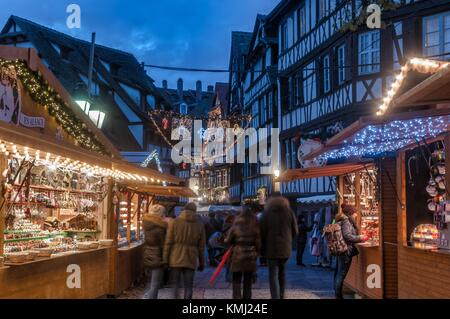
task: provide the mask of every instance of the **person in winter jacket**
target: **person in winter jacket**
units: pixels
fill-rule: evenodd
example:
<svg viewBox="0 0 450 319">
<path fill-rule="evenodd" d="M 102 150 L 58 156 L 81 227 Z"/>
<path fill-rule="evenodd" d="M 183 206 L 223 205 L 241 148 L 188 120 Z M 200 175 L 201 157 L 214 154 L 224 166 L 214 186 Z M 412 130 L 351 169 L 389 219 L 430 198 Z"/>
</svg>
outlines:
<svg viewBox="0 0 450 319">
<path fill-rule="evenodd" d="M 210 240 L 212 235 L 216 235 L 216 233 L 221 231 L 221 226 L 219 222 L 216 218 L 214 213 L 209 213 L 209 215 L 208 219 L 205 223 L 205 231 L 207 242 L 207 249 L 208 253 L 209 265 L 214 267 L 218 265 L 215 259 L 217 249 L 216 248 L 216 247 L 210 245 Z"/>
<path fill-rule="evenodd" d="M 262 255 L 267 258 L 269 269 L 269 279 L 271 295 L 272 299 L 283 299 L 285 288 L 285 265 L 292 252 L 292 242 L 298 232 L 297 224 L 295 216 L 290 208 L 288 200 L 279 195 L 277 196 L 272 196 L 267 202 L 262 216 L 260 221 L 260 225 L 262 244 Z"/>
<path fill-rule="evenodd" d="M 148 294 L 148 299 L 157 299 L 159 288 L 161 284 L 164 272 L 163 253 L 164 244 L 168 225 L 164 219 L 166 209 L 160 205 L 154 205 L 149 208 L 149 213 L 143 216 L 143 225 L 145 240 L 143 255 L 144 261 L 144 265 L 151 281 L 150 284 L 150 290 Z"/>
<path fill-rule="evenodd" d="M 357 214 L 357 210 L 354 206 L 346 204 L 341 204 L 342 212 L 336 216 L 336 223 L 340 224 L 342 235 L 347 245 L 348 249 L 346 253 L 338 256 L 334 276 L 334 286 L 336 299 L 343 299 L 342 289 L 345 278 L 350 268 L 353 257 L 359 254 L 358 250 L 355 244 L 367 241 L 367 238 L 358 234 L 358 230 L 356 222 Z"/>
<path fill-rule="evenodd" d="M 297 253 L 296 257 L 297 265 L 300 266 L 304 267 L 305 265 L 303 262 L 303 256 L 307 242 L 308 233 L 312 230 L 313 226 L 308 226 L 306 223 L 305 218 L 303 214 L 300 214 L 298 218 L 298 225 L 297 246 Z"/>
<path fill-rule="evenodd" d="M 188 203 L 184 208 L 180 215 L 173 221 L 169 227 L 164 247 L 163 256 L 163 260 L 172 270 L 172 278 L 175 284 L 174 295 L 174 299 L 178 299 L 177 298 L 181 275 L 184 280 L 184 299 L 192 299 L 194 275 L 196 270 L 203 271 L 205 263 L 204 258 L 204 252 L 206 243 L 204 226 L 196 211 L 196 205 L 193 203 Z"/>
<path fill-rule="evenodd" d="M 256 217 L 249 207 L 244 207 L 242 213 L 235 219 L 234 223 L 229 232 L 225 242 L 233 247 L 230 259 L 230 268 L 232 275 L 233 299 L 251 299 L 252 293 L 252 282 L 254 274 L 256 271 L 256 263 L 260 250 L 260 235 Z M 243 279 L 243 291 L 241 291 L 241 285 Z"/>
</svg>

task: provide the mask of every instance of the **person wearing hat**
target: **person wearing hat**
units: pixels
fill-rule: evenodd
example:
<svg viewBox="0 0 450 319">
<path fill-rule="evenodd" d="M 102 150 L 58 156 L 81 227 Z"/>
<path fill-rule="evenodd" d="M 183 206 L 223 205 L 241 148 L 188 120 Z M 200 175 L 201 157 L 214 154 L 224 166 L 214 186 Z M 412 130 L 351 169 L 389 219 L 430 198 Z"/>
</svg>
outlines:
<svg viewBox="0 0 450 319">
<path fill-rule="evenodd" d="M 347 204 L 341 204 L 342 211 L 336 215 L 336 222 L 340 225 L 343 238 L 346 243 L 348 248 L 347 253 L 337 256 L 337 261 L 334 276 L 334 286 L 336 299 L 343 299 L 342 289 L 345 278 L 350 268 L 353 257 L 359 254 L 359 252 L 355 244 L 367 241 L 367 237 L 358 234 L 358 230 L 356 220 L 358 212 L 355 206 Z"/>
<path fill-rule="evenodd" d="M 174 299 L 178 299 L 177 298 L 181 275 L 184 280 L 184 299 L 192 299 L 194 278 L 195 270 L 203 271 L 205 263 L 204 252 L 206 244 L 205 231 L 203 223 L 196 212 L 198 207 L 193 203 L 188 203 L 184 208 L 179 217 L 174 220 L 169 226 L 163 253 L 163 260 L 172 269 L 172 279 L 175 285 L 173 292 Z"/>
<path fill-rule="evenodd" d="M 148 293 L 148 299 L 157 299 L 159 290 L 164 272 L 163 253 L 164 244 L 168 225 L 164 218 L 166 211 L 164 206 L 160 205 L 151 205 L 148 214 L 145 214 L 143 220 L 143 225 L 145 240 L 143 257 L 144 259 L 144 265 L 147 270 L 148 275 L 150 279 L 150 290 Z"/>
</svg>

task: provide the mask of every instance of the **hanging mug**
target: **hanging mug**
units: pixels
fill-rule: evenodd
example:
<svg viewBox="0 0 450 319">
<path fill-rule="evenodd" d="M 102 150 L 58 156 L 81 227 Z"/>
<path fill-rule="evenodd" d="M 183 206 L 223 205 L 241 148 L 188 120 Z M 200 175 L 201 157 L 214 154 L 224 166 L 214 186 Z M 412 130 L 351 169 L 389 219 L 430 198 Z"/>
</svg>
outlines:
<svg viewBox="0 0 450 319">
<path fill-rule="evenodd" d="M 440 175 L 445 175 L 446 173 L 446 171 L 445 164 L 440 163 L 440 164 L 437 165 L 438 170 Z"/>
<path fill-rule="evenodd" d="M 429 195 L 429 196 L 434 197 L 438 195 L 437 186 L 436 188 L 436 183 L 432 180 L 430 180 L 426 188 L 426 190 Z"/>
<path fill-rule="evenodd" d="M 427 206 L 430 211 L 434 212 L 436 211 L 436 207 L 437 205 L 434 199 L 429 199 L 428 202 Z"/>
</svg>

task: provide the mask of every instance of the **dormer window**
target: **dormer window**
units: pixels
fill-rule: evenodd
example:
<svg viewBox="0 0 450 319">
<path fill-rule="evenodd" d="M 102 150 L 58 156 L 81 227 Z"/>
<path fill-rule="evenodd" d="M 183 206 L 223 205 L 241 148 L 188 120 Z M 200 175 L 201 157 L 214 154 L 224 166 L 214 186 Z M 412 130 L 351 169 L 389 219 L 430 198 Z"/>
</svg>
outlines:
<svg viewBox="0 0 450 319">
<path fill-rule="evenodd" d="M 51 45 L 62 59 L 67 60 L 69 60 L 72 49 L 69 48 L 62 45 L 59 45 L 51 42 Z"/>
<path fill-rule="evenodd" d="M 181 103 L 180 106 L 180 114 L 186 115 L 187 113 L 187 104 L 185 103 Z"/>
</svg>

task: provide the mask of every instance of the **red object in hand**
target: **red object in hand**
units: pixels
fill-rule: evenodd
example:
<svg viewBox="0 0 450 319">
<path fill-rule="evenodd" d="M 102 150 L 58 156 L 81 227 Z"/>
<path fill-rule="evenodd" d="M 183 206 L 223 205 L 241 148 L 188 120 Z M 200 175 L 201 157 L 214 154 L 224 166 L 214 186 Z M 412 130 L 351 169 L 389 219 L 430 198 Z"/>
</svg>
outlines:
<svg viewBox="0 0 450 319">
<path fill-rule="evenodd" d="M 231 254 L 233 247 L 229 248 L 222 258 L 221 262 L 220 263 L 213 274 L 209 281 L 210 286 L 211 285 L 214 285 L 215 281 L 217 280 L 218 276 L 223 268 L 225 264 L 229 258 Z"/>
</svg>

